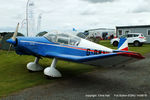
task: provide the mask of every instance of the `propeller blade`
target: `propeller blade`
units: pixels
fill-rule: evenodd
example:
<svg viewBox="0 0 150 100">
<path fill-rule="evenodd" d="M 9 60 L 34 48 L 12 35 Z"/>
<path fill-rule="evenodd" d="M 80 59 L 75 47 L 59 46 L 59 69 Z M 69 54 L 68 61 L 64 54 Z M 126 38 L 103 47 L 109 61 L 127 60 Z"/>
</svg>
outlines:
<svg viewBox="0 0 150 100">
<path fill-rule="evenodd" d="M 9 53 L 12 46 L 12 45 L 11 43 L 7 52 L 7 56 L 8 54 Z"/>
<path fill-rule="evenodd" d="M 19 24 L 18 22 L 15 33 L 14 33 L 12 38 L 15 42 L 18 32 Z"/>
<path fill-rule="evenodd" d="M 14 45 L 16 43 L 16 39 L 18 32 L 19 24 L 18 22 L 16 29 L 16 30 L 13 35 L 12 38 L 7 40 L 8 43 L 11 43 L 8 50 L 7 55 L 9 53 L 13 43 Z M 13 40 L 13 41 L 12 42 L 12 40 Z"/>
</svg>

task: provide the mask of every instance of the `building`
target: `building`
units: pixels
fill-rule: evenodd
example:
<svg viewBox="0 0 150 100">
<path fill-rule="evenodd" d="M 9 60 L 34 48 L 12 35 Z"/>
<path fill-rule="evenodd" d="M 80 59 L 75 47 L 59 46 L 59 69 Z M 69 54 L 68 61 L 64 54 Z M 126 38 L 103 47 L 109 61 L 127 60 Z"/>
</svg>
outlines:
<svg viewBox="0 0 150 100">
<path fill-rule="evenodd" d="M 108 36 L 106 37 L 108 37 L 113 34 L 113 35 L 117 34 L 115 33 L 115 29 L 101 28 L 97 28 L 99 29 L 94 29 L 86 30 L 85 33 L 88 33 L 88 37 L 101 37 L 101 39 L 104 35 L 104 34 Z"/>
<path fill-rule="evenodd" d="M 119 37 L 125 34 L 130 33 L 143 33 L 143 34 L 146 38 L 147 39 L 147 43 L 150 43 L 150 25 L 138 25 L 136 26 L 116 26 L 116 36 Z"/>
</svg>

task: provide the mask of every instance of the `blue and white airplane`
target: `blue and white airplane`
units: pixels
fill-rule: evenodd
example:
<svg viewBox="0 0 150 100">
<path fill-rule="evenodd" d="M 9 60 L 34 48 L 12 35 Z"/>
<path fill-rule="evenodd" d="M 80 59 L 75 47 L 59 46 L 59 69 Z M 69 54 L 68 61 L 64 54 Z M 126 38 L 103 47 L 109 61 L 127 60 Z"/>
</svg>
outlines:
<svg viewBox="0 0 150 100">
<path fill-rule="evenodd" d="M 80 38 L 76 36 L 71 35 L 62 33 L 52 34 L 48 33 L 41 37 L 17 37 L 17 35 L 19 24 L 18 24 L 15 32 L 12 38 L 8 39 L 7 42 L 13 45 L 14 45 L 16 53 L 20 55 L 32 55 L 36 57 L 35 61 L 27 64 L 27 69 L 30 71 L 39 71 L 43 70 L 43 68 L 38 64 L 39 60 L 41 57 L 54 58 L 50 67 L 45 68 L 44 71 L 44 75 L 52 77 L 60 77 L 62 76 L 60 72 L 56 69 L 56 63 L 58 59 L 80 63 L 98 66 L 109 66 L 116 65 L 124 63 L 133 58 L 140 59 L 144 58 L 141 54 L 133 52 L 127 51 L 128 49 L 128 44 L 126 39 L 121 39 L 118 50 L 114 50 L 110 48 L 103 46 L 87 40 Z"/>
</svg>

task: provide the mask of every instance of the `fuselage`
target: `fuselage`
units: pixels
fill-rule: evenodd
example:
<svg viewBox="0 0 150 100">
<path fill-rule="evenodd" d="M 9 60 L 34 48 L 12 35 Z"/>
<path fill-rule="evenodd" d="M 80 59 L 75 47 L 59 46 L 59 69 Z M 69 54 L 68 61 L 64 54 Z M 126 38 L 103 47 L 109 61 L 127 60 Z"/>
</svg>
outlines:
<svg viewBox="0 0 150 100">
<path fill-rule="evenodd" d="M 32 55 L 39 58 L 41 57 L 56 58 L 69 61 L 85 63 L 85 64 L 96 65 L 106 65 L 104 64 L 108 63 L 108 65 L 117 64 L 121 62 L 121 63 L 125 61 L 131 57 L 136 58 L 142 58 L 144 57 L 139 54 L 135 53 L 126 51 L 114 50 L 106 47 L 87 40 L 74 36 L 70 36 L 63 34 L 57 34 L 59 35 L 52 34 L 54 35 L 49 34 L 41 37 L 17 37 L 15 41 L 12 39 L 8 39 L 7 41 L 15 46 L 15 50 L 17 54 L 22 55 Z"/>
<path fill-rule="evenodd" d="M 17 37 L 17 45 L 15 47 L 16 53 L 22 55 L 28 55 L 41 56 L 46 57 L 46 54 L 49 52 L 57 52 L 57 53 L 70 55 L 83 56 L 93 55 L 100 54 L 104 54 L 112 52 L 112 51 L 113 50 L 108 48 L 97 44 L 83 39 L 81 39 L 81 41 L 78 45 L 78 46 L 63 44 L 55 42 L 52 42 L 47 39 L 48 38 L 42 37 Z"/>
</svg>

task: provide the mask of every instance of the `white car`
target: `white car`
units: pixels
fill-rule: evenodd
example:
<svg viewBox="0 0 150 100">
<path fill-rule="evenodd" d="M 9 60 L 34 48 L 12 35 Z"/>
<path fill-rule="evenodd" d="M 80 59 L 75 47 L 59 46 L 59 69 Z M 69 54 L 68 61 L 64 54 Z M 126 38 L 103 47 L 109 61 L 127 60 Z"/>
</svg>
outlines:
<svg viewBox="0 0 150 100">
<path fill-rule="evenodd" d="M 146 40 L 146 39 L 142 33 L 129 33 L 120 37 L 124 37 L 127 38 L 129 44 L 133 44 L 135 46 L 142 46 L 144 42 L 145 44 Z M 111 44 L 114 46 L 118 46 L 119 40 L 121 39 L 117 38 L 115 38 L 111 40 Z"/>
</svg>

